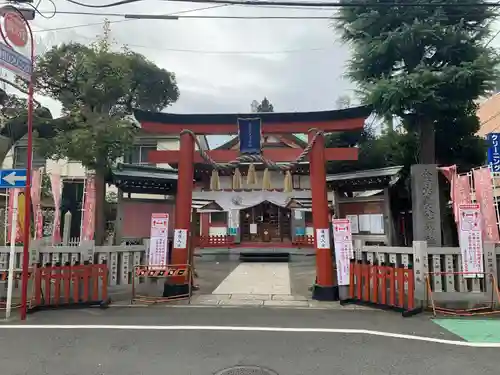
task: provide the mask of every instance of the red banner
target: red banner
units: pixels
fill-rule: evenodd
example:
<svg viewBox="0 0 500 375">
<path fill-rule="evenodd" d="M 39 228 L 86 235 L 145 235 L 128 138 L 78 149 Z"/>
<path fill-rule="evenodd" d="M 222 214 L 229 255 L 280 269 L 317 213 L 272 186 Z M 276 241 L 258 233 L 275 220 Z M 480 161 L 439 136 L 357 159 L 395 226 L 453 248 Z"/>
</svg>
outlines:
<svg viewBox="0 0 500 375">
<path fill-rule="evenodd" d="M 52 173 L 50 176 L 51 186 L 52 193 L 54 201 L 54 219 L 52 231 L 52 240 L 53 244 L 61 242 L 60 228 L 61 220 L 61 213 L 60 211 L 62 187 L 61 178 L 59 174 Z"/>
<path fill-rule="evenodd" d="M 483 222 L 482 229 L 485 241 L 500 242 L 495 209 L 491 172 L 488 167 L 483 167 L 478 169 L 473 170 L 474 183 L 476 196 L 476 200 L 480 205 Z"/>
<path fill-rule="evenodd" d="M 82 222 L 81 237 L 82 241 L 94 240 L 95 220 L 96 191 L 95 188 L 95 176 L 89 176 L 86 180 L 84 196 L 84 205 L 83 209 Z"/>
<path fill-rule="evenodd" d="M 32 175 L 31 198 L 33 208 L 34 224 L 35 228 L 34 235 L 34 239 L 39 239 L 43 237 L 43 219 L 41 205 L 41 194 L 42 186 L 43 168 L 38 168 L 40 169 L 33 170 Z"/>
<path fill-rule="evenodd" d="M 469 179 L 469 175 L 460 175 L 456 177 L 455 190 L 455 201 L 454 206 L 458 214 L 458 209 L 459 205 L 464 204 L 468 204 L 472 203 L 471 196 L 471 188 Z M 459 215 L 455 215 L 455 220 L 458 224 Z"/>
<path fill-rule="evenodd" d="M 455 165 L 444 167 L 438 167 L 438 171 L 439 169 L 450 183 L 450 197 L 452 204 L 455 221 L 459 222 L 458 221 L 458 215 L 457 192 L 457 168 L 458 167 Z"/>
<path fill-rule="evenodd" d="M 6 243 L 11 243 L 11 231 L 13 220 L 14 214 L 13 210 L 15 195 L 18 195 L 18 206 L 16 218 L 17 218 L 17 225 L 16 230 L 15 243 L 22 243 L 23 241 L 22 235 L 24 223 L 24 204 L 20 201 L 24 201 L 24 194 L 20 194 L 22 189 L 14 188 L 12 189 L 8 189 L 8 207 L 7 230 L 7 234 Z"/>
</svg>

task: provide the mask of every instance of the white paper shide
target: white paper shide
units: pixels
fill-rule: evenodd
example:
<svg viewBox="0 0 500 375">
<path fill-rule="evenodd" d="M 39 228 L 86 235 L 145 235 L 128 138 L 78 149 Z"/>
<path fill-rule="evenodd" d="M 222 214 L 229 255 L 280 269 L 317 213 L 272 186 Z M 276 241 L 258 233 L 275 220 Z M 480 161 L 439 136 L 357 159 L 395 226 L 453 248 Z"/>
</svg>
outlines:
<svg viewBox="0 0 500 375">
<path fill-rule="evenodd" d="M 350 262 L 354 257 L 351 227 L 351 223 L 349 219 L 333 219 L 332 222 L 336 261 L 338 284 L 340 286 L 345 286 L 350 284 Z"/>
<path fill-rule="evenodd" d="M 151 266 L 166 266 L 168 259 L 168 233 L 169 217 L 168 213 L 152 213 L 151 223 L 150 242 L 149 248 L 148 265 Z"/>
<path fill-rule="evenodd" d="M 459 207 L 459 224 L 460 230 L 459 237 L 462 259 L 462 266 L 464 274 L 463 278 L 480 278 L 484 277 L 483 250 L 481 226 L 481 219 L 480 204 L 461 204 Z"/>
</svg>

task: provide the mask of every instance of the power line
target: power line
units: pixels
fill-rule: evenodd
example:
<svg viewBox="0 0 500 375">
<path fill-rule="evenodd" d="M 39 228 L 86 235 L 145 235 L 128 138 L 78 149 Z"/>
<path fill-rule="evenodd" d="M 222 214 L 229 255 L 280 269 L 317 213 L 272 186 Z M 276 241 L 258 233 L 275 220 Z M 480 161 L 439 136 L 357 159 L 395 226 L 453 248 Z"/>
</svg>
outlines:
<svg viewBox="0 0 500 375">
<path fill-rule="evenodd" d="M 333 45 L 324 47 L 301 49 L 278 50 L 274 51 L 234 51 L 212 50 L 181 49 L 150 46 L 135 44 L 123 43 L 124 46 L 147 49 L 158 51 L 170 52 L 179 53 L 202 54 L 211 55 L 273 55 L 288 54 L 308 52 L 314 52 L 325 51 L 329 50 L 334 47 Z M 89 37 L 80 34 L 76 34 L 81 38 L 88 40 L 93 40 L 93 38 Z"/>
<path fill-rule="evenodd" d="M 171 13 L 164 15 L 167 16 L 174 16 L 183 14 L 219 8 L 224 8 L 230 5 L 224 4 L 218 4 L 220 5 L 215 5 L 184 10 Z M 84 27 L 99 26 L 104 24 L 104 22 L 96 22 L 92 23 L 60 27 L 48 29 L 35 30 L 34 32 L 47 32 L 52 31 L 67 30 L 71 29 Z M 58 14 L 75 15 L 101 16 L 118 17 L 125 17 L 126 14 L 112 14 L 114 13 L 108 14 L 88 12 L 73 12 L 57 11 Z M 112 24 L 127 22 L 136 21 L 140 19 L 124 19 L 120 20 L 108 21 Z M 40 13 L 44 13 L 43 11 Z"/>
<path fill-rule="evenodd" d="M 370 2 L 357 1 L 347 2 L 319 2 L 289 1 L 247 0 L 163 0 L 161 1 L 176 2 L 201 3 L 230 4 L 233 5 L 256 5 L 260 6 L 267 5 L 293 6 L 314 7 L 330 7 L 334 8 L 345 7 L 428 7 L 500 7 L 499 3 L 485 2 L 455 3 L 439 2 L 417 3 L 410 3 L 390 1 Z M 143 0 L 123 0 L 107 4 L 100 5 L 88 4 L 73 0 L 66 0 L 67 2 L 84 7 L 91 8 L 108 8 L 145 1 Z"/>
</svg>

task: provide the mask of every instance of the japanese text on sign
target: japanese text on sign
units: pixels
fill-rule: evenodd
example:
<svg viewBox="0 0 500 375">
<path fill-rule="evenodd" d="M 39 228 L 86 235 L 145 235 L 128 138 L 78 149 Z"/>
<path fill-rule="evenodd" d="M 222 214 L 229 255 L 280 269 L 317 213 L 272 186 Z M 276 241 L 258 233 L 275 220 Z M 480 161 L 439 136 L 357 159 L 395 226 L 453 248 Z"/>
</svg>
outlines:
<svg viewBox="0 0 500 375">
<path fill-rule="evenodd" d="M 173 248 L 178 249 L 186 249 L 187 247 L 187 230 L 185 229 L 175 229 L 174 234 L 173 244 Z"/>
<path fill-rule="evenodd" d="M 167 264 L 168 256 L 168 233 L 169 215 L 166 213 L 153 213 L 151 220 L 151 228 L 149 252 L 148 261 L 148 265 L 162 266 Z"/>
<path fill-rule="evenodd" d="M 459 206 L 459 226 L 460 230 L 459 237 L 462 259 L 462 266 L 464 274 L 464 278 L 470 278 L 483 277 L 484 268 L 483 261 L 483 250 L 481 226 L 481 216 L 479 204 L 463 204 Z M 477 276 L 474 272 L 478 272 Z"/>
<path fill-rule="evenodd" d="M 329 229 L 317 229 L 316 232 L 316 236 L 317 248 L 320 249 L 330 249 L 330 238 Z"/>
<path fill-rule="evenodd" d="M 488 149 L 488 164 L 492 172 L 500 172 L 500 133 L 490 133 L 487 135 Z"/>
<path fill-rule="evenodd" d="M 349 285 L 350 275 L 350 261 L 354 256 L 351 228 L 351 224 L 349 219 L 332 219 L 333 234 L 336 259 L 336 263 L 338 283 L 339 286 Z"/>
</svg>

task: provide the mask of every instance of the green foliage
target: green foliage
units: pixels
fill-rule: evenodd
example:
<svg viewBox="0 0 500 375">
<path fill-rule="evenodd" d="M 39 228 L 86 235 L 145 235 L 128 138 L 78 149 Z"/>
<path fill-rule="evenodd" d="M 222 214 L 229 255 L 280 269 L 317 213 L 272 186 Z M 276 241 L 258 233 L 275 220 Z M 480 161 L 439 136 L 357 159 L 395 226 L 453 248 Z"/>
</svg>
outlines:
<svg viewBox="0 0 500 375">
<path fill-rule="evenodd" d="M 40 94 L 50 97 L 62 103 L 64 116 L 56 121 L 54 136 L 47 139 L 38 138 L 36 147 L 38 152 L 49 158 L 77 160 L 96 173 L 96 229 L 95 238 L 98 245 L 104 241 L 105 215 L 105 176 L 118 158 L 122 158 L 132 146 L 138 129 L 131 119 L 133 109 L 160 111 L 178 99 L 179 93 L 174 74 L 158 67 L 143 56 L 126 49 L 119 51 L 112 50 L 109 22 L 105 22 L 103 36 L 93 44 L 88 46 L 76 43 L 63 44 L 52 48 L 37 59 L 34 72 L 35 90 Z"/>
<path fill-rule="evenodd" d="M 273 106 L 267 98 L 265 97 L 262 101 L 262 102 L 258 104 L 257 108 L 257 112 L 274 112 L 274 108 Z"/>
<path fill-rule="evenodd" d="M 109 22 L 104 26 L 104 36 L 91 46 L 72 43 L 54 47 L 37 60 L 35 72 L 35 86 L 37 91 L 61 102 L 65 116 L 58 123 L 55 137 L 47 140 L 39 140 L 37 147 L 44 154 L 55 159 L 64 158 L 81 161 L 88 168 L 105 171 L 132 146 L 137 129 L 128 116 L 134 108 L 159 111 L 178 99 L 179 94 L 174 74 L 158 67 L 142 55 L 126 50 L 118 52 L 111 50 Z"/>
<path fill-rule="evenodd" d="M 458 132 L 462 137 L 451 137 L 461 144 L 454 145 L 447 140 L 446 150 L 473 150 L 474 155 L 479 153 L 481 142 L 470 131 L 466 134 L 457 128 L 474 122 L 475 112 L 474 100 L 493 89 L 496 77 L 495 67 L 499 60 L 494 50 L 486 45 L 490 34 L 490 25 L 496 15 L 492 8 L 482 6 L 474 7 L 452 7 L 453 3 L 460 4 L 465 0 L 449 0 L 446 7 L 418 5 L 430 0 L 409 0 L 405 3 L 413 3 L 418 6 L 369 6 L 384 0 L 355 0 L 360 6 L 347 6 L 340 9 L 340 20 L 336 25 L 343 38 L 353 49 L 353 56 L 349 65 L 349 75 L 358 85 L 364 102 L 372 105 L 377 113 L 383 116 L 394 114 L 402 119 L 406 130 L 416 136 L 420 146 L 420 156 L 433 161 L 434 147 L 429 142 L 434 142 L 433 128 L 438 134 L 441 128 L 447 128 L 445 133 Z M 484 3 L 484 0 L 466 0 L 469 3 Z M 340 0 L 344 4 L 352 4 L 354 0 Z M 421 146 L 427 146 L 424 151 Z M 442 156 L 442 160 L 449 158 Z"/>
</svg>

